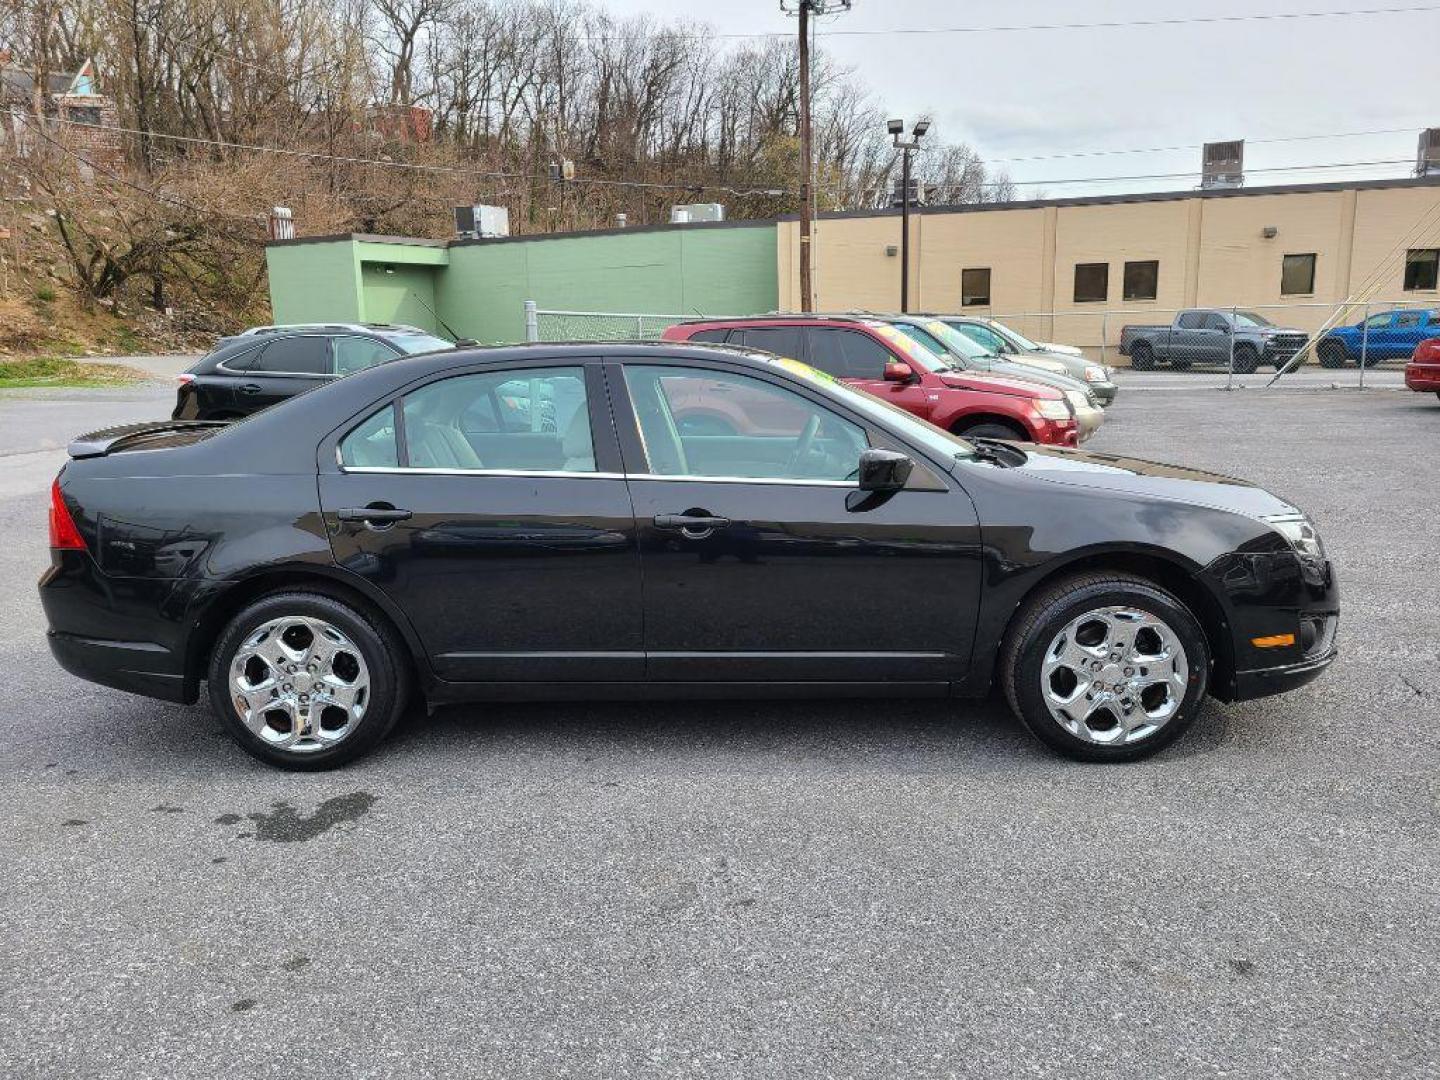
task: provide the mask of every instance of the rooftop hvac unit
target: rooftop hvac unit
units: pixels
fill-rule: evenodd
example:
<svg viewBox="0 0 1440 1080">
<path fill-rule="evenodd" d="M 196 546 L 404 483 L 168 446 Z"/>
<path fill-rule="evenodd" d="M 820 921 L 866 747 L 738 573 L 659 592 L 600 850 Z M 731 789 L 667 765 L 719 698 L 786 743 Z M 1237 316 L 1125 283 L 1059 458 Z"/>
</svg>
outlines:
<svg viewBox="0 0 1440 1080">
<path fill-rule="evenodd" d="M 508 209 L 504 207 L 478 204 L 470 206 L 454 207 L 455 228 L 456 236 L 464 238 L 496 238 L 509 236 Z"/>
<path fill-rule="evenodd" d="M 1417 177 L 1435 176 L 1440 175 L 1440 128 L 1428 128 L 1420 133 L 1418 146 L 1416 172 Z"/>
<path fill-rule="evenodd" d="M 701 203 L 697 204 L 684 204 L 672 206 L 670 220 L 671 224 L 681 224 L 701 222 L 720 222 L 725 220 L 725 209 L 723 204 L 715 203 Z"/>
<path fill-rule="evenodd" d="M 1243 186 L 1243 164 L 1244 140 L 1206 143 L 1203 148 L 1201 189 L 1234 188 Z"/>
<path fill-rule="evenodd" d="M 928 195 L 933 195 L 936 186 L 930 185 L 923 185 L 917 176 L 910 179 L 910 194 L 909 201 L 911 206 L 920 206 L 926 204 Z M 893 185 L 890 196 L 890 206 L 897 208 L 903 207 L 903 183 L 898 178 Z"/>
</svg>

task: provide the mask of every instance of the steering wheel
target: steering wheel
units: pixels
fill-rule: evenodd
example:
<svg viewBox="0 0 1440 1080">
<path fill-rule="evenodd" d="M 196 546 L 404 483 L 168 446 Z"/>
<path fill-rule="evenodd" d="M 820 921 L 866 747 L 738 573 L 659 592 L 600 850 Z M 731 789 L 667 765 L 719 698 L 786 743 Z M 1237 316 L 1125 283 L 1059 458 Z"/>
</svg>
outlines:
<svg viewBox="0 0 1440 1080">
<path fill-rule="evenodd" d="M 812 413 L 798 438 L 796 447 L 787 465 L 787 472 L 793 475 L 797 472 L 800 463 L 810 451 L 814 443 L 820 424 L 820 415 Z"/>
</svg>

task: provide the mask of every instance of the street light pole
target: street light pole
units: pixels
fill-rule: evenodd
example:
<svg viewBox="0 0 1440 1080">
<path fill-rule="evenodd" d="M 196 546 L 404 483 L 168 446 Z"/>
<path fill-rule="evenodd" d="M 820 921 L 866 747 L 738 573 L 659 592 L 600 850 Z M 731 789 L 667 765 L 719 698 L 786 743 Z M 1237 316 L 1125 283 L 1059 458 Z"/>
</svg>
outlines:
<svg viewBox="0 0 1440 1080">
<path fill-rule="evenodd" d="M 779 0 L 782 13 L 798 15 L 799 100 L 798 119 L 800 150 L 800 196 L 799 251 L 800 307 L 802 312 L 813 312 L 812 236 L 813 178 L 814 173 L 811 116 L 810 63 L 810 19 L 815 17 L 847 11 L 851 8 L 852 0 Z"/>
<path fill-rule="evenodd" d="M 919 147 L 920 139 L 928 132 L 929 122 L 922 120 L 915 124 L 910 138 L 904 138 L 904 120 L 893 119 L 887 122 L 887 129 L 896 148 L 901 150 L 902 160 L 901 183 L 902 234 L 901 253 L 900 313 L 908 313 L 909 296 L 911 179 L 912 173 L 910 154 Z"/>
</svg>

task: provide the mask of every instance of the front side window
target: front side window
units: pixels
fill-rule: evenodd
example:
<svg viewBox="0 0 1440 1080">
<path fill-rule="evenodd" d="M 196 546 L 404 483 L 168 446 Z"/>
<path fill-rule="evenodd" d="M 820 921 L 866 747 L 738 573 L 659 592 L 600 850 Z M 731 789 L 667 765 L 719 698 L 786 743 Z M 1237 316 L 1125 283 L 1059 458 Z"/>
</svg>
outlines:
<svg viewBox="0 0 1440 1080">
<path fill-rule="evenodd" d="M 855 479 L 861 452 L 869 446 L 864 430 L 803 396 L 773 383 L 732 372 L 635 364 L 625 366 L 625 377 L 652 475 L 694 477 L 842 481 Z"/>
<path fill-rule="evenodd" d="M 883 378 L 885 364 L 895 358 L 887 349 L 868 335 L 859 331 L 832 327 L 816 327 L 807 330 L 812 365 L 836 377 L 878 380 Z"/>
<path fill-rule="evenodd" d="M 262 348 L 245 370 L 255 372 L 323 375 L 330 374 L 329 345 L 325 338 L 317 336 L 293 336 L 280 338 L 269 343 Z"/>
<path fill-rule="evenodd" d="M 395 358 L 398 354 L 394 349 L 382 342 L 368 338 L 346 336 L 335 339 L 333 343 L 335 373 L 341 376 L 373 366 Z"/>
<path fill-rule="evenodd" d="M 403 410 L 406 463 L 409 467 L 471 470 L 596 472 L 583 368 L 567 367 L 500 371 L 454 377 L 429 384 L 403 398 Z"/>
<path fill-rule="evenodd" d="M 1403 286 L 1406 291 L 1428 291 L 1437 289 L 1437 269 L 1440 269 L 1440 249 L 1412 249 L 1407 252 Z"/>
<path fill-rule="evenodd" d="M 1158 292 L 1158 260 L 1146 260 L 1144 261 L 1127 261 L 1124 265 L 1123 300 L 1155 300 Z"/>
<path fill-rule="evenodd" d="M 961 306 L 989 306 L 991 299 L 991 270 L 987 268 L 962 269 L 961 282 Z"/>
<path fill-rule="evenodd" d="M 1074 290 L 1074 303 L 1105 302 L 1108 298 L 1108 263 L 1090 263 L 1075 265 Z"/>
<path fill-rule="evenodd" d="M 1363 325 L 1365 329 L 1374 330 L 1385 328 L 1389 326 L 1394 316 L 1392 312 L 1385 312 L 1380 314 L 1370 316 L 1365 320 Z"/>
<path fill-rule="evenodd" d="M 1316 255 L 1312 253 L 1284 255 L 1282 261 L 1281 295 L 1306 295 L 1313 294 L 1314 290 Z"/>
</svg>

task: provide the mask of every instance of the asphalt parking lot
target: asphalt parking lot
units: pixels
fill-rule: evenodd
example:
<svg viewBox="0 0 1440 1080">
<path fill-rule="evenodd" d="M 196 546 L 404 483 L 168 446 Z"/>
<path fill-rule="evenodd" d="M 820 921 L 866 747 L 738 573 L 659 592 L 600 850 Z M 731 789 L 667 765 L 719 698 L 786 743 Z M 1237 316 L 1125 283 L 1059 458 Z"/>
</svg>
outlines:
<svg viewBox="0 0 1440 1080">
<path fill-rule="evenodd" d="M 1317 520 L 1343 582 L 1342 657 L 1323 680 L 1283 698 L 1206 709 L 1188 738 L 1150 762 L 1107 769 L 1054 759 L 996 704 L 962 708 L 934 702 L 522 705 L 453 709 L 406 724 L 382 750 L 341 772 L 300 777 L 267 770 L 232 745 L 206 710 L 159 704 L 75 681 L 49 659 L 34 584 L 46 562 L 45 492 L 71 432 L 167 412 L 171 388 L 0 396 L 0 1076 L 982 1077 L 1434 1077 L 1440 1070 L 1440 577 L 1435 525 L 1440 401 L 1394 390 L 1218 391 L 1190 376 L 1150 373 L 1123 393 L 1093 446 L 1241 475 L 1294 500 Z"/>
</svg>

